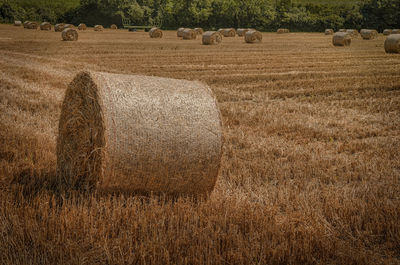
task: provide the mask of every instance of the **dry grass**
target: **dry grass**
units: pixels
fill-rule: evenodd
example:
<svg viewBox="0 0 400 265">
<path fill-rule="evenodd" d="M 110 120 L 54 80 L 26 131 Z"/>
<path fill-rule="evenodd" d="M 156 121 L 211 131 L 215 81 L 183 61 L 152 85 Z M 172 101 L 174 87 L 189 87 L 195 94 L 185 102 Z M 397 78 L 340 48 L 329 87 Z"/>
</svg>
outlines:
<svg viewBox="0 0 400 265">
<path fill-rule="evenodd" d="M 102 35 L 92 31 L 81 32 L 79 42 L 62 42 L 59 33 L 44 31 L 30 31 L 12 26 L 0 25 L 0 209 L 0 264 L 201 264 L 399 264 L 400 260 L 400 85 L 400 55 L 384 53 L 384 36 L 366 42 L 356 38 L 347 49 L 333 47 L 332 36 L 321 34 L 263 34 L 263 42 L 258 45 L 246 45 L 241 38 L 226 38 L 220 45 L 212 46 L 201 45 L 201 40 L 179 41 L 175 32 L 165 32 L 162 40 L 148 38 L 148 33 L 105 30 Z M 203 81 L 207 83 L 217 95 L 223 118 L 225 142 L 220 174 L 216 187 L 209 200 L 196 202 L 186 198 L 173 201 L 157 197 L 139 197 L 121 192 L 107 193 L 100 190 L 95 194 L 57 194 L 49 180 L 54 174 L 56 162 L 55 151 L 58 119 L 65 90 L 75 74 L 83 69 L 120 73 L 133 73 Z"/>
</svg>

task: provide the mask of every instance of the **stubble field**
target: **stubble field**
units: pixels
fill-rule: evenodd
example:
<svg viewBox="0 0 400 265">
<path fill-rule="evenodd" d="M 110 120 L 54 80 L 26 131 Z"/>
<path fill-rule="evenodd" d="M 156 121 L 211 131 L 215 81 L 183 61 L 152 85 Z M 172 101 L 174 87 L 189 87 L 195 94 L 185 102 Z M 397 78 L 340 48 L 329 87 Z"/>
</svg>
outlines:
<svg viewBox="0 0 400 265">
<path fill-rule="evenodd" d="M 368 41 L 354 39 L 350 47 L 332 47 L 331 36 L 313 33 L 274 34 L 263 33 L 263 44 L 245 44 L 242 38 L 225 38 L 219 46 L 203 46 L 200 39 L 186 41 L 177 39 L 175 32 L 164 32 L 164 39 L 150 39 L 145 32 L 112 31 L 96 32 L 91 29 L 79 33 L 79 42 L 62 42 L 60 33 L 26 29 L 0 24 L 0 254 L 0 264 L 322 264 L 400 264 L 400 55 L 385 54 L 383 47 L 384 37 Z M 54 176 L 56 163 L 55 146 L 61 104 L 65 90 L 75 74 L 82 70 L 151 75 L 206 82 L 216 94 L 223 119 L 224 151 L 220 173 L 215 189 L 208 200 L 195 201 L 188 198 L 180 198 L 174 201 L 158 197 L 144 197 L 108 192 L 59 194 L 55 192 L 49 179 Z"/>
</svg>

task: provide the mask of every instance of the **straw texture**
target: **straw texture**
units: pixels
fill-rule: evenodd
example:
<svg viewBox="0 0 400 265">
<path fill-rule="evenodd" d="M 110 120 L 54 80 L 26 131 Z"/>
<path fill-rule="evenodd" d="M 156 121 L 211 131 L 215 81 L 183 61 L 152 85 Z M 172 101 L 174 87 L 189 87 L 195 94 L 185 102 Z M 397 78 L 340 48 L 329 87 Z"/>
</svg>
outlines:
<svg viewBox="0 0 400 265">
<path fill-rule="evenodd" d="M 14 26 L 21 26 L 22 24 L 22 22 L 20 21 L 14 21 Z"/>
<path fill-rule="evenodd" d="M 379 35 L 378 34 L 376 30 L 366 29 L 362 29 L 360 32 L 361 35 L 364 40 L 370 40 L 375 38 Z"/>
<path fill-rule="evenodd" d="M 186 29 L 184 28 L 179 28 L 177 31 L 177 37 L 183 37 L 183 31 Z"/>
<path fill-rule="evenodd" d="M 351 36 L 346 32 L 337 32 L 333 35 L 332 42 L 334 46 L 349 46 L 351 43 Z"/>
<path fill-rule="evenodd" d="M 69 187 L 82 188 L 96 188 L 141 193 L 156 193 L 199 195 L 208 194 L 213 190 L 219 170 L 222 151 L 222 139 L 220 115 L 214 95 L 207 86 L 198 82 L 136 75 L 126 75 L 92 72 L 82 72 L 76 76 L 67 89 L 59 121 L 59 133 L 57 141 L 57 174 L 60 181 Z"/>
<path fill-rule="evenodd" d="M 325 35 L 333 35 L 334 32 L 333 29 L 326 29 L 325 31 Z"/>
<path fill-rule="evenodd" d="M 202 37 L 202 44 L 205 45 L 215 45 L 221 43 L 222 39 L 222 35 L 218 32 L 214 31 L 208 31 L 204 33 Z"/>
<path fill-rule="evenodd" d="M 383 31 L 383 35 L 387 35 L 386 36 L 391 34 L 392 32 L 392 30 L 390 29 L 386 29 Z"/>
<path fill-rule="evenodd" d="M 78 29 L 81 30 L 86 30 L 87 28 L 86 24 L 82 23 L 81 22 L 78 26 Z"/>
<path fill-rule="evenodd" d="M 191 29 L 185 29 L 182 34 L 183 39 L 186 40 L 191 40 L 196 39 L 197 35 L 197 32 L 195 30 Z"/>
<path fill-rule="evenodd" d="M 78 39 L 78 33 L 75 29 L 71 28 L 67 28 L 62 31 L 62 39 L 65 41 L 77 41 Z"/>
<path fill-rule="evenodd" d="M 204 33 L 202 37 L 202 44 L 205 45 L 214 45 L 218 44 L 222 42 L 222 36 L 219 32 L 213 31 L 208 31 Z"/>
<path fill-rule="evenodd" d="M 245 35 L 245 42 L 248 43 L 253 43 L 262 42 L 262 34 L 260 32 L 256 31 L 247 31 Z"/>
<path fill-rule="evenodd" d="M 112 29 L 118 29 L 117 25 L 115 24 L 113 24 L 109 27 Z"/>
<path fill-rule="evenodd" d="M 384 46 L 386 53 L 400 53 L 400 34 L 390 34 L 385 41 Z"/>
<path fill-rule="evenodd" d="M 65 24 L 63 23 L 58 23 L 60 24 L 56 24 L 54 27 L 54 30 L 57 32 L 62 32 L 64 29 Z"/>
<path fill-rule="evenodd" d="M 228 29 L 223 29 L 222 32 L 221 32 L 224 37 L 235 37 L 236 35 L 236 30 L 232 28 L 226 28 Z"/>
<path fill-rule="evenodd" d="M 40 28 L 41 30 L 45 30 L 50 31 L 52 28 L 51 24 L 47 22 L 44 22 L 40 24 Z"/>
<path fill-rule="evenodd" d="M 95 25 L 94 27 L 94 31 L 103 31 L 104 29 L 105 28 L 101 25 Z"/>
<path fill-rule="evenodd" d="M 156 27 L 152 28 L 149 32 L 149 36 L 152 38 L 162 38 L 163 34 L 163 33 L 159 28 Z"/>
<path fill-rule="evenodd" d="M 204 32 L 205 31 L 201 28 L 194 28 L 194 29 L 197 33 L 198 35 L 202 35 Z"/>
<path fill-rule="evenodd" d="M 289 29 L 287 29 L 281 28 L 277 30 L 277 33 L 281 34 L 285 33 L 289 33 L 290 32 Z"/>
</svg>

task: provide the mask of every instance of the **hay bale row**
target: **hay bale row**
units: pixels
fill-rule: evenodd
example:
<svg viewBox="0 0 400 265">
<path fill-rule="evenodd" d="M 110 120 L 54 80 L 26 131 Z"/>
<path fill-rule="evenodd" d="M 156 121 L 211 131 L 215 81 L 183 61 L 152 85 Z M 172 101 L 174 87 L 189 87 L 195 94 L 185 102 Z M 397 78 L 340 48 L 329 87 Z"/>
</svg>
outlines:
<svg viewBox="0 0 400 265">
<path fill-rule="evenodd" d="M 198 35 L 202 35 L 204 32 L 205 31 L 201 28 L 194 28 L 194 29 Z"/>
<path fill-rule="evenodd" d="M 277 30 L 278 35 L 279 34 L 288 33 L 290 32 L 289 29 L 283 28 L 281 28 Z"/>
<path fill-rule="evenodd" d="M 262 34 L 260 32 L 253 30 L 251 31 L 247 31 L 245 35 L 245 42 L 248 43 L 254 43 L 261 42 L 262 40 Z"/>
<path fill-rule="evenodd" d="M 20 21 L 14 21 L 14 26 L 22 26 L 22 22 Z"/>
<path fill-rule="evenodd" d="M 81 30 L 86 30 L 87 28 L 86 24 L 82 23 L 81 22 L 78 26 L 78 29 Z"/>
<path fill-rule="evenodd" d="M 197 82 L 157 77 L 90 72 L 84 72 L 77 75 L 68 87 L 62 104 L 56 150 L 57 156 L 57 178 L 68 187 L 84 187 L 142 193 L 166 194 L 203 195 L 209 194 L 215 186 L 221 162 L 222 148 L 222 131 L 220 114 L 215 97 L 207 85 Z"/>
<path fill-rule="evenodd" d="M 78 32 L 73 28 L 67 28 L 62 31 L 62 39 L 65 41 L 77 41 L 78 39 Z"/>
<path fill-rule="evenodd" d="M 103 31 L 104 29 L 105 28 L 101 25 L 95 25 L 94 27 L 94 31 Z"/>
<path fill-rule="evenodd" d="M 202 41 L 203 45 L 216 45 L 220 43 L 221 43 L 222 39 L 222 35 L 218 32 L 214 31 L 208 31 L 204 33 L 202 37 Z"/>
<path fill-rule="evenodd" d="M 163 33 L 159 28 L 155 27 L 153 28 L 149 31 L 149 34 L 152 39 L 153 38 L 162 38 L 163 34 Z"/>
<path fill-rule="evenodd" d="M 50 31 L 52 28 L 51 24 L 48 22 L 44 22 L 40 24 L 40 28 L 41 30 L 45 30 Z"/>
<path fill-rule="evenodd" d="M 197 32 L 195 30 L 187 28 L 183 31 L 182 36 L 184 40 L 191 40 L 196 39 L 197 35 Z"/>
<path fill-rule="evenodd" d="M 400 34 L 390 34 L 385 41 L 384 46 L 386 54 L 387 53 L 400 53 Z"/>
<path fill-rule="evenodd" d="M 333 35 L 332 42 L 334 46 L 349 46 L 351 43 L 352 38 L 351 37 L 347 32 L 337 32 Z"/>
<path fill-rule="evenodd" d="M 325 31 L 325 35 L 333 35 L 334 33 L 333 29 L 326 29 Z"/>
<path fill-rule="evenodd" d="M 370 40 L 376 38 L 378 36 L 378 32 L 376 30 L 366 29 L 362 29 L 360 32 L 361 35 L 364 40 Z"/>
</svg>

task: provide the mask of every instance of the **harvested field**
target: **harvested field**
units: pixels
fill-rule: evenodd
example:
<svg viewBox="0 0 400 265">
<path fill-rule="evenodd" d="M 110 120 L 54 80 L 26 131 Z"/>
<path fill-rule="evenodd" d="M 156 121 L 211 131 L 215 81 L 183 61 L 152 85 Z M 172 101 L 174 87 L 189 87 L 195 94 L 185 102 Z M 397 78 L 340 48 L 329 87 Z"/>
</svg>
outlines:
<svg viewBox="0 0 400 265">
<path fill-rule="evenodd" d="M 202 45 L 202 39 L 182 41 L 176 37 L 176 31 L 164 31 L 162 39 L 150 39 L 148 33 L 106 29 L 100 34 L 92 30 L 80 31 L 78 42 L 62 42 L 59 32 L 22 29 L 11 25 L 0 25 L 0 172 L 0 264 L 304 264 L 400 264 L 400 54 L 385 54 L 383 35 L 366 42 L 357 38 L 345 49 L 332 46 L 332 36 L 319 33 L 263 34 L 263 42 L 256 45 L 246 45 L 242 38 L 225 38 L 220 45 Z M 56 141 L 61 104 L 68 85 L 76 74 L 83 70 L 156 76 L 200 81 L 208 84 L 216 95 L 222 115 L 224 139 L 222 163 L 216 186 L 209 199 L 195 201 L 189 198 L 170 200 L 154 196 L 142 197 L 119 190 L 98 190 L 91 194 L 76 192 L 59 194 L 51 182 L 56 170 Z"/>
</svg>

